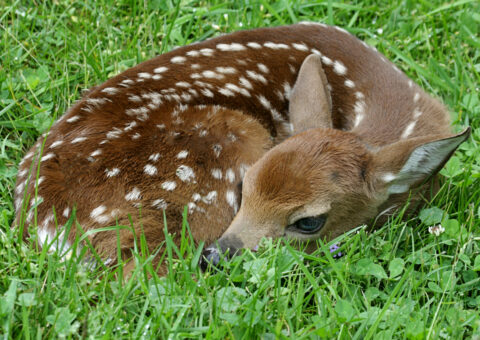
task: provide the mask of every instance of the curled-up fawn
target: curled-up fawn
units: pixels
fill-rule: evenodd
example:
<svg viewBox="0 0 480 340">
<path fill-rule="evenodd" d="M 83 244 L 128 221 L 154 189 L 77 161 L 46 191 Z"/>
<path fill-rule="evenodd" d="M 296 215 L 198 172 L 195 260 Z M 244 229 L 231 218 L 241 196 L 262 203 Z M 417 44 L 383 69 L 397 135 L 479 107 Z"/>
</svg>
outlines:
<svg viewBox="0 0 480 340">
<path fill-rule="evenodd" d="M 174 240 L 179 241 L 183 209 L 187 206 L 190 227 L 195 240 L 213 244 L 204 251 L 207 260 L 218 263 L 219 251 L 254 248 L 262 237 L 288 237 L 301 240 L 330 239 L 361 224 L 368 223 L 383 211 L 396 208 L 406 201 L 411 189 L 422 187 L 426 191 L 430 184 L 426 180 L 435 175 L 459 145 L 468 138 L 470 129 L 456 135 L 450 133 L 449 115 L 442 104 L 427 94 L 377 51 L 340 28 L 321 24 L 304 23 L 290 26 L 242 31 L 176 49 L 125 71 L 92 90 L 59 119 L 25 156 L 20 166 L 15 192 L 16 226 L 36 226 L 40 246 L 58 236 L 57 246 L 69 247 L 76 232 L 65 233 L 63 227 L 75 208 L 77 221 L 85 231 L 115 225 L 132 225 L 144 235 L 151 251 L 164 242 L 164 213 Z M 115 264 L 117 257 L 117 230 L 109 230 L 90 234 L 89 240 L 106 263 Z M 120 229 L 121 255 L 126 259 L 130 258 L 135 236 L 127 229 Z M 132 260 L 125 271 L 133 269 Z"/>
</svg>

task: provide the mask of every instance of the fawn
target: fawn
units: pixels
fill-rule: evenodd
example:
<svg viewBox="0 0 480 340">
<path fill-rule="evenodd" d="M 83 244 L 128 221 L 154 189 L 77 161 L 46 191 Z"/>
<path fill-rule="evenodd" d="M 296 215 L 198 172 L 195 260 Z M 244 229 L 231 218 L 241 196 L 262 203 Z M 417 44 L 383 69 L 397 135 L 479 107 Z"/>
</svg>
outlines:
<svg viewBox="0 0 480 340">
<path fill-rule="evenodd" d="M 218 262 L 220 251 L 254 248 L 262 237 L 288 237 L 301 240 L 328 239 L 373 219 L 383 211 L 396 208 L 406 201 L 410 189 L 421 186 L 442 167 L 460 143 L 468 138 L 470 130 L 454 135 L 450 133 L 449 115 L 443 105 L 425 93 L 382 55 L 341 28 L 313 23 L 303 23 L 290 26 L 242 31 L 182 47 L 140 64 L 95 87 L 58 120 L 35 144 L 20 163 L 15 192 L 16 217 L 14 226 L 37 226 L 37 242 L 41 247 L 58 237 L 52 247 L 69 247 L 76 232 L 65 233 L 62 227 L 75 209 L 77 221 L 85 231 L 113 225 L 133 225 L 143 232 L 151 251 L 163 243 L 164 213 L 175 242 L 179 240 L 183 208 L 188 207 L 190 227 L 195 241 L 215 242 L 203 252 L 208 261 Z M 90 234 L 89 239 L 106 264 L 116 264 L 117 231 L 108 230 Z M 121 257 L 130 258 L 135 236 L 128 229 L 120 229 Z M 133 269 L 132 260 L 125 270 Z"/>
</svg>

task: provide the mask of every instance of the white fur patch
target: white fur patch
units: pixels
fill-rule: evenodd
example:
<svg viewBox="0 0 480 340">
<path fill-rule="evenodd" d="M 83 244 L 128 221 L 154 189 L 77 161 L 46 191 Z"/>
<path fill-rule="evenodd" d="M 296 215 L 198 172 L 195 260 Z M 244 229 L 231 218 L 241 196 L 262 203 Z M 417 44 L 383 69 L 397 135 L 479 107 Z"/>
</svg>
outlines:
<svg viewBox="0 0 480 340">
<path fill-rule="evenodd" d="M 342 62 L 339 61 L 335 61 L 334 64 L 334 72 L 339 75 L 345 75 L 347 70 L 345 66 Z"/>
<path fill-rule="evenodd" d="M 254 49 L 260 49 L 263 47 L 258 43 L 254 42 L 251 42 L 247 43 L 247 46 Z"/>
<path fill-rule="evenodd" d="M 170 61 L 173 63 L 175 63 L 179 64 L 180 63 L 184 63 L 186 61 L 186 57 L 180 56 L 175 56 L 177 57 L 173 57 Z"/>
<path fill-rule="evenodd" d="M 211 170 L 211 172 L 212 176 L 216 179 L 222 179 L 222 173 L 221 169 L 219 169 L 215 168 Z"/>
<path fill-rule="evenodd" d="M 218 195 L 216 191 L 210 191 L 207 195 L 202 198 L 202 202 L 203 202 L 210 205 L 211 204 L 216 200 Z"/>
<path fill-rule="evenodd" d="M 178 176 L 181 181 L 186 182 L 195 182 L 195 175 L 193 169 L 188 166 L 184 165 L 180 165 L 177 169 L 176 171 L 176 175 Z"/>
<path fill-rule="evenodd" d="M 184 159 L 188 156 L 189 152 L 187 150 L 183 150 L 179 152 L 176 157 L 178 158 L 176 159 Z"/>
<path fill-rule="evenodd" d="M 167 209 L 168 205 L 166 201 L 164 199 L 160 198 L 161 199 L 157 199 L 152 202 L 152 206 L 160 210 L 164 210 Z"/>
<path fill-rule="evenodd" d="M 161 188 L 167 191 L 171 191 L 175 190 L 176 186 L 177 186 L 176 182 L 172 181 L 167 181 L 163 183 L 162 182 Z"/>
<path fill-rule="evenodd" d="M 105 93 L 110 95 L 114 95 L 120 91 L 117 88 L 113 87 L 107 87 L 101 90 L 103 91 L 100 92 Z"/>
<path fill-rule="evenodd" d="M 228 205 L 233 208 L 235 214 L 238 210 L 238 206 L 236 194 L 233 191 L 229 190 L 226 193 L 226 200 Z"/>
<path fill-rule="evenodd" d="M 404 139 L 408 137 L 413 131 L 415 127 L 416 123 L 416 121 L 412 121 L 414 122 L 409 123 L 403 132 L 401 136 L 401 139 Z"/>
<path fill-rule="evenodd" d="M 232 43 L 228 44 L 217 44 L 216 48 L 222 51 L 241 51 L 246 49 L 246 47 L 241 44 L 237 43 Z"/>
<path fill-rule="evenodd" d="M 113 177 L 119 174 L 120 173 L 120 169 L 118 168 L 114 168 L 110 170 L 109 169 L 105 169 L 106 176 L 109 177 L 107 178 Z"/>
<path fill-rule="evenodd" d="M 229 170 L 228 168 L 225 175 L 226 179 L 227 180 L 231 183 L 233 183 L 235 180 L 235 174 L 233 170 L 229 168 Z"/>
<path fill-rule="evenodd" d="M 156 174 L 157 174 L 157 169 L 154 165 L 148 164 L 146 164 L 144 168 L 144 172 L 148 175 L 152 176 Z"/>
<path fill-rule="evenodd" d="M 140 190 L 136 187 L 135 186 L 132 190 L 125 195 L 125 199 L 128 201 L 138 200 L 141 198 L 141 194 Z"/>
<path fill-rule="evenodd" d="M 258 81 L 264 84 L 267 84 L 268 82 L 266 78 L 262 75 L 256 72 L 251 70 L 247 70 L 246 72 L 248 77 L 252 79 L 253 80 Z"/>
<path fill-rule="evenodd" d="M 58 140 L 54 142 L 50 145 L 50 148 L 54 148 L 64 143 L 63 142 L 62 140 Z"/>
<path fill-rule="evenodd" d="M 296 49 L 300 51 L 308 51 L 309 49 L 307 45 L 306 47 L 306 45 L 302 43 L 303 44 L 296 43 L 292 43 L 292 46 Z"/>
<path fill-rule="evenodd" d="M 72 123 L 77 121 L 81 118 L 78 116 L 73 116 L 71 117 L 66 120 L 68 123 Z"/>
<path fill-rule="evenodd" d="M 264 46 L 268 48 L 277 50 L 280 49 L 289 49 L 290 47 L 288 45 L 281 43 L 266 42 L 265 44 L 264 42 Z"/>
<path fill-rule="evenodd" d="M 88 139 L 86 138 L 88 137 L 78 137 L 74 139 L 71 142 L 71 144 L 74 144 L 82 142 Z"/>
<path fill-rule="evenodd" d="M 160 66 L 162 67 L 158 67 L 153 70 L 153 72 L 158 74 L 161 73 L 162 73 L 168 70 L 168 68 L 164 66 Z"/>
<path fill-rule="evenodd" d="M 43 162 L 51 159 L 55 157 L 55 154 L 53 153 L 49 153 L 41 157 L 41 161 Z"/>
</svg>

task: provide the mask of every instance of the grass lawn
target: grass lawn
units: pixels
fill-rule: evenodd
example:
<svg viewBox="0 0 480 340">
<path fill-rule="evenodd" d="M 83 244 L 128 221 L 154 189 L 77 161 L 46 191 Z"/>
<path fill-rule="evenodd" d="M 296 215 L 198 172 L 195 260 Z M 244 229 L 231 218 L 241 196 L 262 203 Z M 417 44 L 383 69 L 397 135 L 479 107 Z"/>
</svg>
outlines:
<svg viewBox="0 0 480 340">
<path fill-rule="evenodd" d="M 347 3 L 334 1 L 254 0 L 225 1 L 219 0 L 183 0 L 177 5 L 173 0 L 154 0 L 141 2 L 113 0 L 69 1 L 0 1 L 0 338 L 178 338 L 281 339 L 285 338 L 394 339 L 441 339 L 480 338 L 480 14 L 480 3 L 476 1 L 354 1 Z M 12 199 L 17 166 L 26 151 L 42 133 L 80 97 L 83 90 L 100 83 L 126 69 L 172 48 L 241 29 L 288 24 L 306 20 L 338 25 L 375 46 L 428 92 L 442 99 L 449 106 L 455 131 L 469 124 L 473 129 L 472 137 L 464 143 L 442 171 L 445 181 L 438 195 L 415 216 L 404 222 L 397 216 L 373 233 L 361 228 L 339 239 L 343 258 L 333 258 L 328 244 L 320 244 L 318 252 L 309 255 L 277 242 L 266 241 L 258 253 L 246 252 L 230 263 L 224 271 L 202 274 L 197 265 L 200 249 L 193 245 L 185 222 L 185 238 L 177 249 L 168 237 L 164 249 L 171 271 L 168 277 L 152 276 L 151 257 L 143 252 L 142 240 L 138 241 L 137 270 L 129 281 L 120 279 L 121 268 L 88 268 L 76 255 L 62 262 L 59 255 L 37 250 L 33 242 L 22 242 L 16 230 L 9 230 L 15 214 Z M 439 236 L 429 233 L 428 228 L 441 224 L 446 231 Z"/>
</svg>

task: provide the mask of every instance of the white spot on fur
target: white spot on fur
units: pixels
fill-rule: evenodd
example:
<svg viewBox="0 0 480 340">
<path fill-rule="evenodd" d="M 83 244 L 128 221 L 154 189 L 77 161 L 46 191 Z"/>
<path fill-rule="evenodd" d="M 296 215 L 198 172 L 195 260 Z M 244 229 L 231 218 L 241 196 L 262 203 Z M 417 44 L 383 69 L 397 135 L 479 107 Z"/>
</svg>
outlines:
<svg viewBox="0 0 480 340">
<path fill-rule="evenodd" d="M 264 108 L 265 108 L 269 110 L 273 109 L 271 104 L 268 100 L 267 98 L 262 95 L 258 95 L 257 97 L 260 102 Z"/>
<path fill-rule="evenodd" d="M 222 177 L 222 173 L 221 169 L 215 168 L 211 170 L 212 176 L 216 179 L 221 179 Z"/>
<path fill-rule="evenodd" d="M 296 49 L 300 51 L 308 51 L 309 49 L 306 45 L 302 43 L 303 44 L 296 43 L 292 43 L 292 46 Z"/>
<path fill-rule="evenodd" d="M 20 195 L 23 191 L 25 187 L 25 183 L 24 182 L 20 183 L 16 188 L 15 191 L 17 195 Z"/>
<path fill-rule="evenodd" d="M 49 153 L 41 157 L 41 161 L 43 162 L 51 159 L 55 157 L 55 154 L 53 153 Z"/>
<path fill-rule="evenodd" d="M 244 87 L 248 89 L 253 89 L 253 87 L 250 81 L 245 78 L 246 77 L 241 76 L 239 79 L 240 84 Z"/>
<path fill-rule="evenodd" d="M 283 85 L 284 92 L 284 96 L 288 101 L 290 98 L 290 97 L 292 89 L 289 83 L 288 82 L 284 82 Z"/>
<path fill-rule="evenodd" d="M 176 187 L 177 186 L 176 182 L 172 181 L 167 181 L 163 183 L 162 182 L 161 188 L 167 191 L 173 191 Z"/>
<path fill-rule="evenodd" d="M 62 215 L 66 218 L 68 218 L 70 214 L 70 208 L 68 207 L 64 209 Z"/>
<path fill-rule="evenodd" d="M 189 152 L 187 150 L 183 150 L 179 152 L 176 157 L 178 158 L 176 159 L 184 159 L 188 156 Z"/>
<path fill-rule="evenodd" d="M 191 86 L 188 82 L 182 81 L 181 82 L 177 82 L 176 85 L 177 87 L 188 88 Z"/>
<path fill-rule="evenodd" d="M 144 172 L 148 175 L 152 176 L 156 174 L 157 174 L 157 169 L 154 165 L 148 164 L 146 164 L 144 168 Z"/>
<path fill-rule="evenodd" d="M 107 209 L 106 209 L 105 205 L 101 205 L 91 211 L 90 216 L 93 219 L 97 221 L 101 216 Z"/>
<path fill-rule="evenodd" d="M 154 161 L 152 162 L 157 162 L 160 157 L 160 154 L 159 153 L 155 153 L 149 156 L 149 160 Z"/>
<path fill-rule="evenodd" d="M 235 94 L 230 90 L 225 88 L 221 88 L 217 91 L 223 95 L 229 97 L 235 96 Z"/>
<path fill-rule="evenodd" d="M 421 111 L 417 108 L 415 108 L 413 112 L 413 115 L 414 119 L 417 119 L 424 113 Z"/>
<path fill-rule="evenodd" d="M 105 88 L 100 92 L 105 93 L 111 95 L 115 95 L 119 90 L 117 88 L 113 87 L 107 87 Z"/>
<path fill-rule="evenodd" d="M 80 118 L 80 116 L 73 116 L 71 117 L 66 120 L 68 123 L 72 123 L 78 121 Z"/>
<path fill-rule="evenodd" d="M 192 196 L 193 201 L 196 202 L 200 201 L 201 199 L 201 195 L 198 193 L 194 193 Z"/>
<path fill-rule="evenodd" d="M 417 92 L 416 92 L 413 99 L 414 103 L 417 103 L 420 98 L 420 94 Z"/>
<path fill-rule="evenodd" d="M 62 140 L 58 140 L 54 142 L 50 145 L 50 148 L 54 148 L 64 143 L 63 142 Z"/>
<path fill-rule="evenodd" d="M 408 137 L 413 131 L 416 124 L 416 121 L 412 121 L 414 122 L 409 123 L 403 132 L 401 136 L 401 139 L 404 139 Z"/>
<path fill-rule="evenodd" d="M 138 72 L 138 77 L 145 79 L 149 79 L 153 76 L 149 73 L 145 72 L 140 72 L 139 74 Z"/>
<path fill-rule="evenodd" d="M 181 165 L 177 168 L 176 173 L 176 174 L 180 179 L 181 181 L 186 182 L 195 182 L 195 175 L 193 169 L 185 165 Z"/>
<path fill-rule="evenodd" d="M 348 79 L 344 82 L 344 83 L 346 87 L 350 88 L 354 88 L 355 87 L 355 83 L 352 80 Z"/>
<path fill-rule="evenodd" d="M 237 43 L 223 44 L 217 44 L 216 48 L 222 51 L 241 51 L 246 49 L 246 47 L 241 44 Z"/>
<path fill-rule="evenodd" d="M 233 191 L 229 190 L 226 193 L 226 200 L 229 206 L 233 208 L 234 212 L 235 213 L 236 213 L 238 209 L 238 205 L 236 195 Z"/>
<path fill-rule="evenodd" d="M 124 130 L 125 131 L 130 131 L 139 124 L 135 121 L 132 121 L 132 122 L 126 124 Z"/>
<path fill-rule="evenodd" d="M 268 81 L 267 80 L 264 76 L 254 71 L 248 70 L 246 72 L 248 77 L 252 79 L 253 80 L 258 81 L 264 84 L 267 84 Z"/>
<path fill-rule="evenodd" d="M 130 102 L 134 102 L 137 103 L 142 102 L 142 100 L 140 96 L 136 95 L 130 95 L 129 94 L 128 99 Z"/>
<path fill-rule="evenodd" d="M 161 199 L 157 199 L 152 202 L 152 206 L 160 210 L 164 210 L 167 209 L 168 205 L 166 201 L 164 199 L 160 198 Z"/>
<path fill-rule="evenodd" d="M 228 83 L 226 84 L 225 85 L 225 89 L 233 91 L 241 94 L 247 97 L 249 97 L 251 96 L 249 91 L 234 84 Z"/>
<path fill-rule="evenodd" d="M 138 200 L 141 198 L 141 194 L 140 190 L 136 187 L 135 186 L 132 190 L 125 195 L 125 199 L 128 201 L 131 201 Z"/>
<path fill-rule="evenodd" d="M 333 61 L 329 58 L 325 56 L 322 56 L 321 58 L 323 63 L 328 66 L 332 65 L 333 63 Z"/>
<path fill-rule="evenodd" d="M 195 50 L 193 50 L 186 52 L 187 57 L 188 56 L 194 57 L 198 57 L 202 54 L 200 52 Z"/>
<path fill-rule="evenodd" d="M 216 71 L 220 73 L 227 74 L 234 74 L 238 71 L 235 68 L 231 67 L 216 67 Z"/>
<path fill-rule="evenodd" d="M 210 70 L 205 70 L 207 71 L 203 71 L 202 74 L 205 78 L 210 78 L 223 79 L 224 77 L 223 75 Z"/>
<path fill-rule="evenodd" d="M 153 72 L 158 74 L 161 73 L 162 73 L 168 70 L 168 68 L 164 66 L 160 66 L 162 67 L 158 67 L 153 70 Z"/>
<path fill-rule="evenodd" d="M 212 49 L 208 48 L 204 48 L 200 50 L 200 53 L 204 56 L 210 57 L 213 56 L 213 55 L 215 51 Z"/>
<path fill-rule="evenodd" d="M 186 61 L 186 57 L 180 56 L 175 56 L 177 57 L 173 57 L 170 61 L 173 63 L 182 63 Z"/>
<path fill-rule="evenodd" d="M 289 46 L 285 44 L 281 43 L 266 42 L 265 44 L 264 42 L 264 46 L 268 48 L 277 50 L 280 49 L 289 49 Z"/>
<path fill-rule="evenodd" d="M 261 49 L 262 47 L 259 43 L 255 42 L 251 42 L 247 43 L 247 46 L 254 49 Z"/>
<path fill-rule="evenodd" d="M 208 89 L 204 88 L 205 89 L 201 89 L 201 93 L 207 97 L 214 97 L 214 93 Z"/>
<path fill-rule="evenodd" d="M 365 98 L 364 94 L 361 92 L 357 92 L 359 91 L 355 92 L 355 97 L 360 100 Z"/>
<path fill-rule="evenodd" d="M 120 135 L 124 132 L 120 129 L 115 127 L 116 128 L 114 128 L 106 134 L 107 139 L 116 139 L 120 137 Z"/>
<path fill-rule="evenodd" d="M 223 149 L 221 145 L 220 144 L 216 144 L 212 146 L 213 151 L 215 155 L 218 158 L 219 157 L 222 150 Z"/>
<path fill-rule="evenodd" d="M 28 171 L 28 169 L 24 169 L 22 170 L 17 173 L 17 177 L 21 178 L 22 177 L 26 175 Z"/>
<path fill-rule="evenodd" d="M 118 168 L 114 168 L 110 170 L 109 169 L 105 169 L 106 176 L 110 178 L 111 177 L 113 177 L 119 174 L 120 173 L 120 169 Z"/>
<path fill-rule="evenodd" d="M 265 64 L 261 63 L 258 63 L 257 66 L 260 71 L 266 74 L 269 73 L 269 69 L 268 68 Z"/>
<path fill-rule="evenodd" d="M 334 64 L 334 69 L 333 69 L 336 74 L 341 75 L 345 75 L 347 70 L 345 66 L 342 62 L 339 61 L 335 61 Z"/>
<path fill-rule="evenodd" d="M 202 198 L 202 202 L 209 205 L 213 203 L 217 198 L 218 195 L 216 191 L 210 191 L 207 195 Z"/>
<path fill-rule="evenodd" d="M 235 180 L 235 174 L 233 170 L 231 169 L 227 169 L 225 176 L 226 180 L 227 180 L 231 183 L 233 183 Z"/>
<path fill-rule="evenodd" d="M 102 150 L 100 149 L 98 149 L 94 151 L 89 155 L 92 157 L 98 156 L 98 155 L 102 154 Z"/>
<path fill-rule="evenodd" d="M 85 137 L 78 137 L 74 139 L 71 142 L 71 144 L 74 144 L 82 142 L 88 139 Z"/>
</svg>

